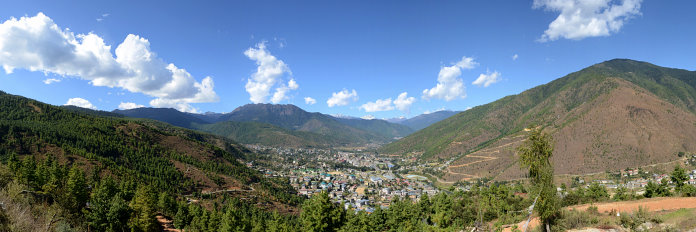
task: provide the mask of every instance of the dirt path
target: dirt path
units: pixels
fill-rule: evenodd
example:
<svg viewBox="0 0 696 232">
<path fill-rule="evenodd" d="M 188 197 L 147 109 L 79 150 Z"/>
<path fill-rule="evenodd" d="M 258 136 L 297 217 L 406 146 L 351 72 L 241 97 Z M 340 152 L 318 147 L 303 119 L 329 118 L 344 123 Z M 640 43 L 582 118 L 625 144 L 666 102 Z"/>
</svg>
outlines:
<svg viewBox="0 0 696 232">
<path fill-rule="evenodd" d="M 667 210 L 674 210 L 686 208 L 696 208 L 696 197 L 663 197 L 661 198 L 652 198 L 633 201 L 615 202 L 611 202 L 592 204 L 587 204 L 567 207 L 564 209 L 574 209 L 583 211 L 592 206 L 597 206 L 598 212 L 607 213 L 613 210 L 622 213 L 631 213 L 637 211 L 641 206 L 649 212 L 653 212 Z M 531 221 L 528 226 L 530 229 L 538 226 L 541 224 L 536 216 Z M 526 220 L 517 224 L 519 229 L 522 230 Z M 503 229 L 506 232 L 512 231 L 511 226 Z"/>
<path fill-rule="evenodd" d="M 181 230 L 174 228 L 172 220 L 168 219 L 161 215 L 157 215 L 156 218 L 159 225 L 160 225 L 161 231 L 174 232 L 181 232 Z"/>
<path fill-rule="evenodd" d="M 472 161 L 468 163 L 455 165 L 448 165 L 446 169 L 449 174 L 455 175 L 459 175 L 468 176 L 458 180 L 465 180 L 467 181 L 473 179 L 480 178 L 479 176 L 465 173 L 457 172 L 454 171 L 450 168 L 456 168 L 463 167 L 478 163 L 495 160 L 500 157 L 490 156 L 475 155 L 478 154 L 485 154 L 489 155 L 497 153 L 500 153 L 501 148 L 511 145 L 520 141 L 514 141 L 516 142 L 511 142 L 495 147 L 484 150 L 478 151 L 462 157 L 458 159 L 465 158 L 478 158 L 483 160 Z M 439 182 L 446 183 L 454 183 L 457 181 L 447 181 L 441 180 L 437 178 Z M 516 136 L 511 138 L 516 138 L 520 136 Z"/>
<path fill-rule="evenodd" d="M 464 157 L 473 158 L 479 158 L 484 160 L 482 160 L 474 161 L 469 163 L 457 165 L 452 165 L 448 166 L 448 168 L 452 168 L 463 167 L 477 163 L 482 162 L 494 160 L 499 158 L 497 157 L 482 156 L 474 155 L 468 155 Z"/>
<path fill-rule="evenodd" d="M 685 208 L 696 208 L 696 197 L 690 197 L 686 198 L 678 197 L 665 197 L 661 198 L 652 198 L 636 201 L 614 202 L 603 203 L 593 205 L 597 207 L 599 212 L 610 212 L 614 210 L 618 212 L 633 212 L 637 211 L 639 207 L 643 207 L 650 212 L 666 210 L 673 210 Z M 584 210 L 591 206 L 589 203 L 584 205 L 574 206 L 569 207 L 569 209 Z"/>
</svg>

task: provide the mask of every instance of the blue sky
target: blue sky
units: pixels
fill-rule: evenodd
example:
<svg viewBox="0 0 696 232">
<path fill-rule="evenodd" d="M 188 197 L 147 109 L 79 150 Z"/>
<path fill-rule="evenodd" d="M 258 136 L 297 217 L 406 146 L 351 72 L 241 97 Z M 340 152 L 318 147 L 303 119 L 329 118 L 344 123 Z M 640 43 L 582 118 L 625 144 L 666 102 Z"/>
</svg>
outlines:
<svg viewBox="0 0 696 232">
<path fill-rule="evenodd" d="M 410 117 L 440 109 L 462 110 L 526 90 L 596 63 L 615 58 L 626 58 L 650 62 L 658 65 L 692 70 L 696 69 L 696 1 L 595 0 L 591 1 L 565 0 L 501 1 L 137 1 L 77 1 L 68 3 L 55 1 L 15 1 L 0 8 L 0 77 L 0 90 L 32 98 L 55 105 L 72 104 L 106 110 L 140 106 L 171 107 L 186 111 L 207 112 L 228 112 L 241 105 L 256 102 L 294 104 L 308 111 L 362 117 L 370 114 L 378 118 Z"/>
</svg>

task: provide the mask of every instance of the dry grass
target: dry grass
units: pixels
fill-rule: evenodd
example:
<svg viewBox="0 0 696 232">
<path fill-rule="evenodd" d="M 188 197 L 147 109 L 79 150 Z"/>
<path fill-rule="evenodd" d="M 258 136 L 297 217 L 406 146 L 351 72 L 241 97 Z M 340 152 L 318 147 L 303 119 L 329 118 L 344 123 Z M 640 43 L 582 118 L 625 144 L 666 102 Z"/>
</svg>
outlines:
<svg viewBox="0 0 696 232">
<path fill-rule="evenodd" d="M 50 231 L 54 231 L 60 227 L 63 229 L 70 229 L 62 216 L 62 212 L 59 207 L 40 202 L 36 202 L 33 198 L 22 193 L 27 187 L 15 182 L 11 182 L 0 191 L 0 201 L 5 212 L 9 220 L 9 231 L 25 231 L 29 232 Z"/>
</svg>

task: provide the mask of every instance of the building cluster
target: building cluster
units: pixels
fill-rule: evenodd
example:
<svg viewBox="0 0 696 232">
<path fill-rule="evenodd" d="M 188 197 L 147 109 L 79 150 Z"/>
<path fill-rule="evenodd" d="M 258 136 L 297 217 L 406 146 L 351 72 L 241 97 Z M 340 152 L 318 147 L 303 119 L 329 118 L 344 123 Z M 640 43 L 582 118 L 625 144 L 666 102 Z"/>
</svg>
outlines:
<svg viewBox="0 0 696 232">
<path fill-rule="evenodd" d="M 278 148 L 249 145 L 248 147 L 258 152 L 277 154 L 285 162 L 278 162 L 272 170 L 267 167 L 255 167 L 268 175 L 287 178 L 299 195 L 310 196 L 324 191 L 328 193 L 332 201 L 344 204 L 345 208 L 351 208 L 355 210 L 363 210 L 369 213 L 373 212 L 376 207 L 388 207 L 394 198 L 402 199 L 406 198 L 417 200 L 424 194 L 433 195 L 438 193 L 438 189 L 433 186 L 423 176 L 409 175 L 403 177 L 393 171 L 394 166 L 391 159 L 371 153 L 317 149 Z M 254 163 L 249 162 L 247 166 L 254 167 Z"/>
<path fill-rule="evenodd" d="M 307 196 L 326 191 L 334 202 L 343 203 L 346 208 L 351 208 L 357 210 L 363 210 L 370 213 L 377 207 L 388 207 L 391 201 L 397 197 L 401 199 L 406 198 L 417 200 L 424 194 L 433 195 L 438 193 L 438 189 L 426 182 L 415 179 L 402 178 L 392 172 L 378 171 L 359 171 L 351 169 L 337 170 L 322 170 L 300 169 L 292 172 L 289 176 L 290 184 L 298 190 L 298 194 Z"/>
<path fill-rule="evenodd" d="M 621 172 L 621 177 L 629 179 L 622 183 L 612 180 L 596 180 L 594 181 L 608 188 L 616 188 L 620 186 L 623 186 L 630 189 L 637 189 L 644 188 L 649 182 L 660 183 L 664 180 L 671 184 L 673 183 L 669 174 L 662 174 L 652 173 L 654 174 L 641 173 L 641 171 L 637 169 L 629 169 Z M 689 171 L 688 173 L 689 179 L 687 180 L 687 184 L 696 185 L 696 169 Z"/>
</svg>

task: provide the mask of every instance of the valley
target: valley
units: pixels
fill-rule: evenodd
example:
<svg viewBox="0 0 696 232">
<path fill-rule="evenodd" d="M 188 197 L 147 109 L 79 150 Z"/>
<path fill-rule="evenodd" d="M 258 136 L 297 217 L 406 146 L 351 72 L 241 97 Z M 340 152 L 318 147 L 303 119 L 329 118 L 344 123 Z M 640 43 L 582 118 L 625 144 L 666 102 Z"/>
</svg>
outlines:
<svg viewBox="0 0 696 232">
<path fill-rule="evenodd" d="M 333 210 L 343 226 L 383 215 L 399 218 L 398 210 L 419 205 L 414 210 L 428 209 L 427 224 L 389 224 L 390 229 L 408 226 L 435 226 L 439 222 L 458 228 L 507 228 L 525 218 L 525 208 L 534 204 L 528 170 L 520 165 L 518 149 L 526 143 L 530 132 L 541 131 L 552 136 L 553 155 L 548 162 L 553 165 L 553 184 L 561 186 L 556 190 L 565 214 L 588 210 L 573 206 L 581 203 L 616 201 L 677 195 L 696 196 L 696 145 L 691 138 L 696 137 L 695 91 L 691 84 L 682 95 L 657 90 L 676 85 L 665 81 L 645 82 L 645 77 L 654 80 L 689 81 L 693 72 L 661 68 L 659 75 L 620 72 L 628 66 L 633 70 L 656 68 L 652 65 L 628 60 L 613 60 L 598 64 L 536 88 L 461 112 L 442 111 L 400 120 L 341 118 L 318 113 L 310 113 L 292 105 L 255 104 L 242 106 L 227 114 L 191 114 L 163 108 L 140 108 L 107 112 L 81 108 L 53 106 L 15 95 L 1 94 L 3 143 L 0 147 L 6 161 L 5 192 L 0 191 L 0 200 L 10 202 L 11 211 L 27 206 L 23 201 L 34 199 L 9 197 L 17 192 L 40 192 L 59 204 L 67 204 L 61 194 L 33 175 L 59 169 L 82 174 L 85 182 L 107 188 L 113 182 L 123 185 L 137 180 L 152 187 L 138 186 L 139 196 L 108 195 L 113 201 L 132 202 L 129 207 L 139 213 L 157 213 L 157 220 L 131 225 L 149 231 L 158 223 L 168 230 L 179 228 L 200 229 L 209 226 L 231 228 L 302 228 L 314 222 L 307 219 L 315 206 Z M 439 205 L 436 211 L 420 204 L 457 204 L 465 214 L 455 214 L 452 207 Z M 142 202 L 148 194 L 161 197 L 166 203 Z M 683 186 L 673 181 L 678 172 L 683 173 Z M 485 208 L 487 218 L 470 217 Z M 115 193 L 132 191 L 125 187 L 117 187 Z M 146 211 L 139 207 L 157 207 L 157 211 Z M 89 199 L 96 201 L 98 196 L 95 189 Z M 589 217 L 607 217 L 589 211 Z M 70 220 L 76 220 L 73 209 L 73 214 L 64 214 Z M 443 212 L 449 212 L 450 219 L 440 218 Z M 96 209 L 81 208 L 86 212 L 97 213 Z M 92 216 L 88 220 L 107 220 Z M 418 129 L 424 123 L 431 125 Z"/>
</svg>

